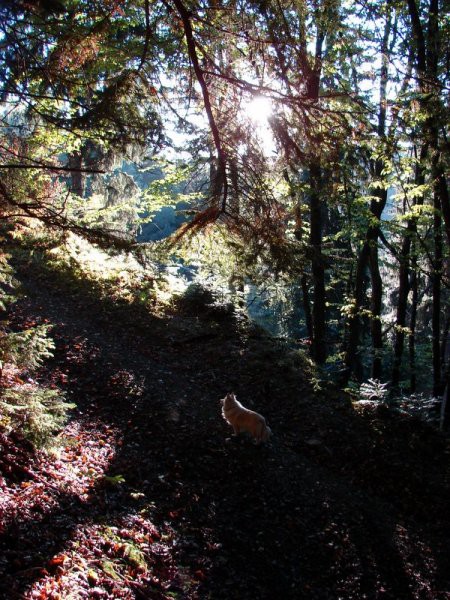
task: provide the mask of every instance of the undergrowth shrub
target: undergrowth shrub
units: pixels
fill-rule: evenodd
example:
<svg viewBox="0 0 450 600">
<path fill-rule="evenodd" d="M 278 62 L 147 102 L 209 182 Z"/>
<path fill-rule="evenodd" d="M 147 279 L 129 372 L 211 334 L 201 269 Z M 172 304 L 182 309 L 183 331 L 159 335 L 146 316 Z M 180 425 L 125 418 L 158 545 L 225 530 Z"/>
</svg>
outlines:
<svg viewBox="0 0 450 600">
<path fill-rule="evenodd" d="M 69 409 L 73 406 L 65 401 L 63 393 L 58 389 L 50 389 L 33 381 L 24 382 L 23 375 L 35 372 L 52 353 L 55 344 L 49 335 L 50 325 L 40 325 L 16 332 L 11 331 L 6 317 L 0 324 L 0 432 L 7 435 L 15 433 L 31 442 L 35 448 L 50 448 L 54 442 L 54 435 L 66 422 Z M 0 254 L 0 309 L 6 310 L 8 304 L 15 300 L 13 274 L 6 254 Z"/>
<path fill-rule="evenodd" d="M 383 403 L 387 403 L 388 399 L 389 391 L 387 383 L 383 383 L 376 379 L 369 379 L 369 380 L 361 384 L 359 391 L 361 401 Z"/>
<path fill-rule="evenodd" d="M 193 283 L 188 286 L 184 292 L 178 299 L 178 308 L 186 312 L 198 315 L 202 314 L 206 314 L 217 319 L 221 317 L 225 318 L 234 316 L 235 308 L 231 302 L 227 302 L 222 299 L 219 293 L 214 290 L 199 283 Z"/>
<path fill-rule="evenodd" d="M 8 435 L 13 431 L 17 431 L 37 448 L 47 448 L 52 446 L 54 442 L 53 437 L 66 423 L 68 410 L 74 405 L 65 402 L 61 391 L 40 387 L 30 388 L 22 387 L 4 389 L 0 397 L 0 426 Z"/>
<path fill-rule="evenodd" d="M 52 351 L 54 348 L 54 342 L 48 335 L 50 325 L 40 325 L 19 332 L 9 333 L 4 337 L 0 345 L 0 350 L 2 354 L 2 361 L 14 364 L 19 370 L 24 371 L 31 372 L 42 366 L 45 359 L 52 357 Z"/>
<path fill-rule="evenodd" d="M 359 394 L 356 401 L 361 404 L 366 404 L 374 406 L 383 406 L 397 413 L 402 413 L 419 419 L 433 425 L 438 425 L 440 416 L 439 414 L 440 400 L 422 393 L 415 393 L 409 394 L 403 393 L 391 394 L 388 383 L 383 383 L 378 380 L 370 379 L 366 382 L 362 383 L 359 389 Z"/>
<path fill-rule="evenodd" d="M 14 284 L 13 275 L 13 271 L 11 267 L 8 262 L 8 255 L 0 253 L 0 310 L 5 311 L 8 304 L 14 300 L 14 297 L 9 290 L 12 290 Z"/>
</svg>

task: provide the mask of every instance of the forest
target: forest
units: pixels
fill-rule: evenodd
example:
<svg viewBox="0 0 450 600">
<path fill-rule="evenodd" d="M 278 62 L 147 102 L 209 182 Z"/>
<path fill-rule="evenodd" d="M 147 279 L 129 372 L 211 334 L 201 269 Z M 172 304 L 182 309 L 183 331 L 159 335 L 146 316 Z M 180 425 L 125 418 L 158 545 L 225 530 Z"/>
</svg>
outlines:
<svg viewBox="0 0 450 600">
<path fill-rule="evenodd" d="M 60 600 L 80 598 L 374 600 L 445 600 L 450 598 L 450 389 L 450 228 L 448 110 L 450 82 L 450 19 L 445 0 L 2 0 L 0 10 L 0 597 Z M 219 400 L 234 392 L 243 406 L 264 416 L 263 443 L 233 429 Z"/>
</svg>

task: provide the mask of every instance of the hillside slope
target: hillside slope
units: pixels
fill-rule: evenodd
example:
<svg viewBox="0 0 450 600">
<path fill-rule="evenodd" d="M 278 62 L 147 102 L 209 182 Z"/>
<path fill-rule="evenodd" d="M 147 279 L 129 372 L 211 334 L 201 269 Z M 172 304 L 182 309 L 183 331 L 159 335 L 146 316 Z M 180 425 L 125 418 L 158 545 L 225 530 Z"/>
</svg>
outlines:
<svg viewBox="0 0 450 600">
<path fill-rule="evenodd" d="M 11 309 L 11 324 L 19 330 L 32 323 L 51 323 L 56 344 L 55 356 L 38 375 L 41 380 L 65 388 L 68 399 L 77 405 L 64 432 L 60 453 L 31 455 L 17 440 L 4 450 L 13 456 L 15 467 L 0 479 L 2 522 L 0 545 L 0 593 L 5 598 L 181 598 L 244 599 L 301 598 L 312 599 L 450 599 L 449 446 L 444 438 L 413 419 L 378 409 L 355 410 L 348 399 L 335 392 L 313 392 L 297 358 L 276 342 L 222 308 L 183 302 L 170 315 L 158 316 L 100 300 L 93 288 L 70 287 L 54 273 L 31 270 L 23 265 L 18 271 L 25 295 Z M 220 414 L 219 399 L 232 390 L 245 405 L 264 413 L 274 433 L 271 443 L 257 448 L 246 436 L 235 438 Z"/>
</svg>

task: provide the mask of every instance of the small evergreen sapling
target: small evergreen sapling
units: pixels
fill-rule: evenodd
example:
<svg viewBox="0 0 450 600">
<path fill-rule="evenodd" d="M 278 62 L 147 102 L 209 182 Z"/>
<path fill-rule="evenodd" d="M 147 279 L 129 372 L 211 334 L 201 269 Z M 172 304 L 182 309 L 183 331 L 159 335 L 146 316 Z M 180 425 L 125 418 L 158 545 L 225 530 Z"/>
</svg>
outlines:
<svg viewBox="0 0 450 600">
<path fill-rule="evenodd" d="M 47 358 L 51 357 L 55 342 L 49 337 L 50 325 L 41 325 L 17 332 L 9 332 L 7 322 L 0 323 L 0 433 L 9 434 L 16 432 L 27 439 L 37 448 L 50 447 L 55 433 L 62 428 L 67 419 L 68 410 L 74 406 L 65 401 L 63 393 L 57 389 L 50 389 L 40 385 L 33 381 L 24 382 L 20 376 L 24 374 L 29 374 L 37 370 Z M 7 304 L 14 300 L 14 287 L 12 281 L 12 273 L 5 255 L 0 255 L 0 307 L 4 310 Z M 8 373 L 9 377 L 4 377 L 4 371 Z"/>
<path fill-rule="evenodd" d="M 8 434 L 14 431 L 18 431 L 37 448 L 47 448 L 52 446 L 53 437 L 64 425 L 67 419 L 67 411 L 75 405 L 65 402 L 61 391 L 40 387 L 21 386 L 17 388 L 4 389 L 0 397 L 0 427 Z"/>
</svg>

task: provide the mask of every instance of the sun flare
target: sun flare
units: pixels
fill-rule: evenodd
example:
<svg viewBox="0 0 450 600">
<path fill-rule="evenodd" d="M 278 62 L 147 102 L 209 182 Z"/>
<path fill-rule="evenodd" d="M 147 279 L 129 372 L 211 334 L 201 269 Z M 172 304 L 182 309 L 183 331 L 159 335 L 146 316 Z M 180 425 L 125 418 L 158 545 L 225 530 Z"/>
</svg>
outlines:
<svg viewBox="0 0 450 600">
<path fill-rule="evenodd" d="M 272 101 L 268 98 L 263 96 L 258 96 L 249 102 L 247 109 L 247 113 L 250 119 L 255 122 L 261 124 L 266 124 L 273 111 Z"/>
<path fill-rule="evenodd" d="M 271 100 L 267 97 L 261 96 L 256 96 L 249 102 L 245 108 L 245 112 L 248 118 L 253 124 L 254 134 L 260 143 L 261 149 L 266 156 L 273 155 L 275 151 L 275 144 L 269 119 L 272 115 L 274 111 L 274 107 Z"/>
</svg>

